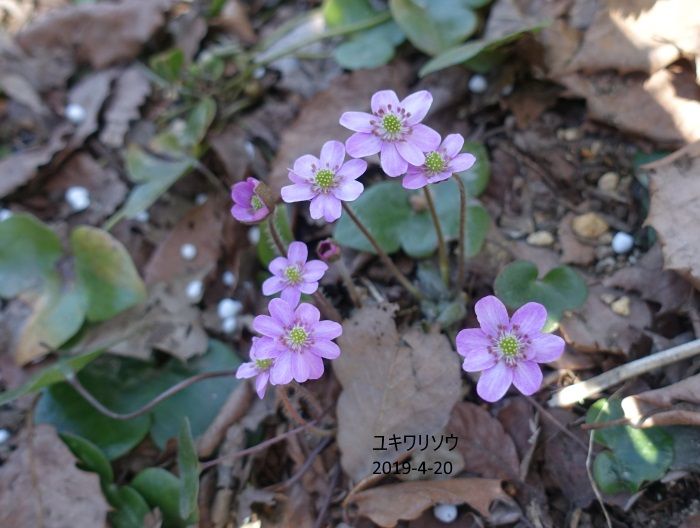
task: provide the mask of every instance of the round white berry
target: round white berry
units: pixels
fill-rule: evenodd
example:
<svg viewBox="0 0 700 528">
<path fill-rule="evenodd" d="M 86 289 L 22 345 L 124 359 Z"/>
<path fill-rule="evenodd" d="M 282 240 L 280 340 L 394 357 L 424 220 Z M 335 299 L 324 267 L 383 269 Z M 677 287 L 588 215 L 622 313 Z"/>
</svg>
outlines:
<svg viewBox="0 0 700 528">
<path fill-rule="evenodd" d="M 72 123 L 77 125 L 81 123 L 85 120 L 86 116 L 86 111 L 83 106 L 75 103 L 69 103 L 65 108 L 65 117 Z"/>
<path fill-rule="evenodd" d="M 12 216 L 12 212 L 8 209 L 2 208 L 4 209 L 0 209 L 0 221 L 3 221 L 11 217 Z"/>
<path fill-rule="evenodd" d="M 249 242 L 253 245 L 257 245 L 260 240 L 260 229 L 257 227 L 253 227 L 248 230 L 248 238 Z"/>
<path fill-rule="evenodd" d="M 485 92 L 488 87 L 488 83 L 486 79 L 483 75 L 478 74 L 474 74 L 470 79 L 468 85 L 471 92 L 476 94 L 480 94 Z"/>
<path fill-rule="evenodd" d="M 240 312 L 242 308 L 242 304 L 238 301 L 234 299 L 228 298 L 224 298 L 218 303 L 217 310 L 218 315 L 221 319 L 225 319 L 236 315 Z"/>
<path fill-rule="evenodd" d="M 235 284 L 236 278 L 234 273 L 230 271 L 227 271 L 222 274 L 222 281 L 224 285 L 228 286 L 232 286 Z"/>
<path fill-rule="evenodd" d="M 200 193 L 195 196 L 195 204 L 200 205 L 204 204 L 207 201 L 208 197 L 206 193 Z"/>
<path fill-rule="evenodd" d="M 435 517 L 440 521 L 444 523 L 451 523 L 455 521 L 457 517 L 458 513 L 456 506 L 451 504 L 438 504 L 434 506 L 433 512 Z"/>
<path fill-rule="evenodd" d="M 186 294 L 189 299 L 194 301 L 198 301 L 201 297 L 203 292 L 203 285 L 202 281 L 198 280 L 194 280 L 187 284 L 186 290 Z"/>
<path fill-rule="evenodd" d="M 196 258 L 197 254 L 197 247 L 190 243 L 186 243 L 181 246 L 180 251 L 181 257 L 186 260 L 192 260 Z"/>
<path fill-rule="evenodd" d="M 226 318 L 222 320 L 221 327 L 223 332 L 227 334 L 233 333 L 237 326 L 237 320 L 235 316 L 231 316 Z"/>
<path fill-rule="evenodd" d="M 619 232 L 614 235 L 612 242 L 612 247 L 614 252 L 618 254 L 624 254 L 629 252 L 633 248 L 634 244 L 634 238 L 630 234 L 623 232 Z"/>
<path fill-rule="evenodd" d="M 90 197 L 89 192 L 85 187 L 79 186 L 73 186 L 68 188 L 65 194 L 65 199 L 72 210 L 78 212 L 87 209 L 90 205 Z"/>
<path fill-rule="evenodd" d="M 139 211 L 134 217 L 135 220 L 139 222 L 144 223 L 148 222 L 150 217 L 148 211 Z"/>
</svg>

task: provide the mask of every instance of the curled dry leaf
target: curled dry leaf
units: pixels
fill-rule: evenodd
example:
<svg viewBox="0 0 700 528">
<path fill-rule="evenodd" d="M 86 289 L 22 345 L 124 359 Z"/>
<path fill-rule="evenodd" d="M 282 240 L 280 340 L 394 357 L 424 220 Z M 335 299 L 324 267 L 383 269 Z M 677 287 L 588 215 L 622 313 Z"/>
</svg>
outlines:
<svg viewBox="0 0 700 528">
<path fill-rule="evenodd" d="M 85 118 L 77 125 L 69 145 L 74 148 L 80 147 L 86 138 L 95 132 L 98 128 L 98 120 L 100 111 L 105 101 L 109 95 L 112 82 L 117 77 L 118 71 L 111 69 L 90 74 L 85 77 L 71 89 L 68 98 L 68 103 L 79 105 L 85 112 Z"/>
<path fill-rule="evenodd" d="M 645 427 L 679 425 L 689 425 L 700 426 L 700 375 L 695 375 L 681 381 L 659 389 L 647 391 L 642 393 L 624 398 L 621 403 L 625 417 L 629 419 L 632 424 L 639 427 Z"/>
<path fill-rule="evenodd" d="M 363 307 L 343 323 L 343 335 L 337 340 L 343 353 L 333 364 L 334 370 L 343 387 L 337 406 L 338 424 L 338 442 L 341 452 L 341 466 L 353 480 L 358 481 L 369 474 L 374 460 L 390 460 L 398 455 L 392 448 L 386 451 L 372 450 L 379 445 L 375 435 L 384 437 L 440 433 L 447 422 L 452 408 L 459 398 L 460 388 L 460 371 L 458 357 L 445 336 L 440 334 L 426 334 L 414 327 L 399 335 L 393 319 L 394 306 L 388 305 Z"/>
<path fill-rule="evenodd" d="M 139 109 L 150 93 L 151 89 L 149 80 L 141 67 L 137 66 L 131 66 L 125 70 L 117 80 L 114 86 L 113 94 L 108 102 L 104 116 L 105 123 L 99 135 L 100 141 L 110 148 L 117 148 L 123 146 L 125 136 L 128 130 L 129 123 L 139 117 Z"/>
<path fill-rule="evenodd" d="M 32 434 L 28 432 L 22 442 L 0 469 L 0 527 L 33 527 L 56 528 L 88 526 L 101 527 L 106 525 L 106 517 L 109 507 L 100 490 L 98 474 L 77 470 L 75 458 L 57 435 L 55 430 L 47 425 L 37 425 Z"/>
<path fill-rule="evenodd" d="M 369 518 L 381 527 L 394 527 L 402 520 L 412 520 L 418 518 L 424 510 L 436 504 L 442 503 L 458 505 L 466 503 L 485 517 L 489 517 L 490 505 L 497 500 L 507 503 L 512 501 L 501 488 L 501 481 L 497 479 L 467 478 L 458 478 L 449 480 L 435 481 L 416 481 L 380 486 L 357 493 L 350 502 L 357 506 L 360 515 Z"/>
<path fill-rule="evenodd" d="M 665 269 L 674 270 L 692 282 L 696 288 L 700 288 L 700 218 L 700 177 L 700 140 L 646 167 L 651 171 L 649 184 L 650 194 L 650 207 L 647 223 L 655 228 L 659 236 L 664 256 Z M 693 124 L 697 131 L 700 120 L 700 114 L 696 119 L 686 115 L 688 122 Z"/>
</svg>

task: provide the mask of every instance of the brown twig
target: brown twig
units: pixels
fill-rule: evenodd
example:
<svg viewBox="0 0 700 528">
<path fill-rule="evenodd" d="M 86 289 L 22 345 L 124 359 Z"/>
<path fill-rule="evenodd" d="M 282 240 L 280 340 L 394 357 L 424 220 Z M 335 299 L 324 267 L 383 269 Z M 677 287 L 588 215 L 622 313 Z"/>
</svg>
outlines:
<svg viewBox="0 0 700 528">
<path fill-rule="evenodd" d="M 336 463 L 331 471 L 331 477 L 329 485 L 314 525 L 314 528 L 321 528 L 328 509 L 332 500 L 333 492 L 338 482 L 341 473 L 339 462 Z"/>
<path fill-rule="evenodd" d="M 460 195 L 460 220 L 459 231 L 458 254 L 458 269 L 457 280 L 456 284 L 459 291 L 464 287 L 465 263 L 465 259 L 466 243 L 465 239 L 466 235 L 466 225 L 468 220 L 467 211 L 467 193 L 465 184 L 458 174 L 452 174 L 453 177 L 457 183 Z"/>
<path fill-rule="evenodd" d="M 281 491 L 287 489 L 303 477 L 320 453 L 330 444 L 333 439 L 330 437 L 326 437 L 314 448 L 298 471 L 294 475 L 284 482 L 270 486 L 268 489 L 275 491 Z"/>
<path fill-rule="evenodd" d="M 546 409 L 538 402 L 530 396 L 526 396 L 526 399 L 540 412 L 542 416 L 548 420 L 558 429 L 575 442 L 585 450 L 588 449 L 585 443 L 563 425 Z"/>
</svg>

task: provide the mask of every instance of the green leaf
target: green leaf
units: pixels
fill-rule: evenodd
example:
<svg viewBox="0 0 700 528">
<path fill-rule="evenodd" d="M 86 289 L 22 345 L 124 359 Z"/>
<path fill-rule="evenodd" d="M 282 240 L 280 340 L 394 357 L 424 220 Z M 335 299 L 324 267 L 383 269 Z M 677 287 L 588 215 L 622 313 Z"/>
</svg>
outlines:
<svg viewBox="0 0 700 528">
<path fill-rule="evenodd" d="M 180 500 L 179 511 L 181 518 L 185 519 L 193 515 L 197 518 L 197 503 L 199 491 L 199 464 L 196 449 L 187 417 L 186 416 L 183 420 L 178 438 L 178 468 L 180 475 Z"/>
<path fill-rule="evenodd" d="M 113 485 L 105 493 L 110 504 L 114 507 L 114 511 L 109 512 L 108 516 L 110 524 L 113 528 L 142 528 L 144 525 L 144 519 L 150 511 L 148 504 L 144 498 L 133 487 L 127 486 L 117 487 Z"/>
<path fill-rule="evenodd" d="M 110 462 L 100 448 L 85 438 L 69 433 L 60 433 L 60 437 L 79 461 L 78 467 L 86 471 L 90 471 L 98 474 L 100 478 L 102 486 L 106 486 L 113 482 L 114 476 Z"/>
<path fill-rule="evenodd" d="M 567 266 L 560 266 L 549 271 L 542 279 L 538 279 L 538 271 L 536 266 L 528 261 L 519 260 L 512 263 L 501 270 L 494 284 L 495 293 L 510 309 L 515 309 L 530 301 L 539 302 L 547 308 L 548 316 L 544 331 L 550 331 L 555 328 L 565 310 L 572 310 L 582 306 L 587 297 L 588 291 L 584 279 L 573 269 Z"/>
<path fill-rule="evenodd" d="M 322 12 L 327 25 L 330 28 L 342 26 L 358 22 L 373 17 L 376 13 L 367 0 L 324 0 L 322 7 Z"/>
<path fill-rule="evenodd" d="M 639 430 L 629 426 L 614 426 L 594 431 L 594 440 L 610 449 L 599 454 L 594 461 L 594 476 L 601 489 L 608 494 L 623 491 L 635 492 L 646 482 L 653 482 L 663 477 L 673 461 L 674 450 L 672 437 L 663 429 L 656 427 Z M 600 399 L 590 407 L 586 417 L 587 423 L 607 422 L 625 416 L 618 399 Z"/>
<path fill-rule="evenodd" d="M 468 141 L 463 144 L 462 152 L 469 153 L 475 156 L 476 160 L 473 166 L 469 169 L 463 172 L 459 173 L 466 186 L 469 197 L 478 197 L 484 192 L 490 179 L 491 169 L 489 158 L 485 147 L 482 143 L 476 142 Z"/>
<path fill-rule="evenodd" d="M 540 25 L 530 26 L 501 37 L 488 39 L 485 38 L 472 40 L 462 45 L 448 49 L 444 49 L 436 56 L 425 64 L 418 73 L 422 77 L 427 75 L 454 65 L 460 64 L 479 59 L 479 55 L 484 54 L 488 54 L 496 51 L 500 48 L 515 41 L 527 33 L 537 31 L 546 26 L 541 24 Z M 479 71 L 483 70 L 482 66 Z"/>
<path fill-rule="evenodd" d="M 461 42 L 474 33 L 478 25 L 478 18 L 466 0 L 405 0 L 390 0 L 389 5 L 395 20 L 415 47 L 431 55 L 435 55 Z"/>
<path fill-rule="evenodd" d="M 150 57 L 149 64 L 154 73 L 169 83 L 175 83 L 179 81 L 181 77 L 185 60 L 184 54 L 182 50 L 178 48 L 174 48 Z"/>
<path fill-rule="evenodd" d="M 51 272 L 62 253 L 60 240 L 52 230 L 31 215 L 20 213 L 16 213 L 0 223 L 0 297 L 10 298 L 30 288 L 40 285 L 47 275 Z"/>
<path fill-rule="evenodd" d="M 403 42 L 405 36 L 396 23 L 390 21 L 386 23 L 358 33 L 334 49 L 333 54 L 337 62 L 344 68 L 353 70 L 365 68 L 376 68 L 388 63 L 394 56 L 396 46 Z"/>
<path fill-rule="evenodd" d="M 80 288 L 84 291 L 87 302 L 86 316 L 89 321 L 104 321 L 146 299 L 146 289 L 127 251 L 121 243 L 104 230 L 88 226 L 80 226 L 71 233 L 71 244 L 75 259 L 76 276 Z"/>
<path fill-rule="evenodd" d="M 197 521 L 192 518 L 185 520 L 181 518 L 179 509 L 180 499 L 180 484 L 179 479 L 169 472 L 160 468 L 147 468 L 138 474 L 132 482 L 131 486 L 140 493 L 152 508 L 159 508 L 163 515 L 164 525 L 170 528 L 185 528 L 193 524 Z"/>
<path fill-rule="evenodd" d="M 267 221 L 259 224 L 260 232 L 260 239 L 257 245 L 257 254 L 260 261 L 265 267 L 279 254 L 277 248 L 270 231 Z M 282 204 L 274 208 L 273 216 L 273 220 L 277 231 L 282 240 L 288 245 L 295 240 L 290 225 L 288 212 L 286 207 Z"/>
</svg>

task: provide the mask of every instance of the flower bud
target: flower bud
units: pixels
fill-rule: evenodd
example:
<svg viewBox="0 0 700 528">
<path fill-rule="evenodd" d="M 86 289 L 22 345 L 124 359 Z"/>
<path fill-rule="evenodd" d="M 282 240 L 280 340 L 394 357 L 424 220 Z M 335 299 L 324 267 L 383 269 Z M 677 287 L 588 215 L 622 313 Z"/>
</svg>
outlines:
<svg viewBox="0 0 700 528">
<path fill-rule="evenodd" d="M 341 253 L 341 248 L 332 238 L 328 238 L 318 243 L 316 250 L 317 254 L 321 260 L 327 263 L 331 263 L 336 261 L 340 259 Z"/>
</svg>

